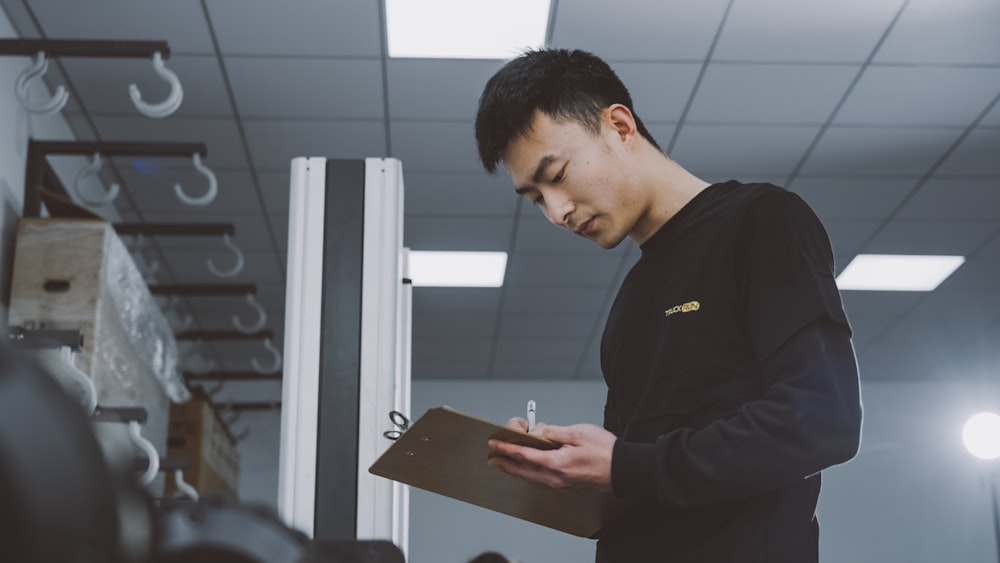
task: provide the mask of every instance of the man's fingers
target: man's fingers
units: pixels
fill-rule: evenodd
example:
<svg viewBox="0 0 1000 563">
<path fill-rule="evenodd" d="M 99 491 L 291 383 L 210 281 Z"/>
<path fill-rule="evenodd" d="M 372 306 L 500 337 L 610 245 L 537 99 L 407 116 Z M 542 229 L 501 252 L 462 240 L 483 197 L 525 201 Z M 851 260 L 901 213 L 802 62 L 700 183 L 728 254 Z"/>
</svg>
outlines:
<svg viewBox="0 0 1000 563">
<path fill-rule="evenodd" d="M 526 432 L 528 431 L 528 426 L 527 421 L 523 418 L 515 417 L 508 420 L 507 425 L 508 427 L 512 428 Z"/>
</svg>

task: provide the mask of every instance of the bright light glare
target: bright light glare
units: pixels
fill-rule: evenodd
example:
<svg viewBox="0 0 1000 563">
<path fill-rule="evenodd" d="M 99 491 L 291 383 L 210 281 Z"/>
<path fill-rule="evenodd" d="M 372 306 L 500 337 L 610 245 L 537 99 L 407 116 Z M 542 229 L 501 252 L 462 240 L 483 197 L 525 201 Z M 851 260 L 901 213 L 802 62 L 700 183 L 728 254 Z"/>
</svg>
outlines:
<svg viewBox="0 0 1000 563">
<path fill-rule="evenodd" d="M 434 287 L 499 287 L 503 285 L 507 260 L 507 252 L 454 252 L 432 251 L 410 251 L 409 256 L 410 275 L 413 286 Z"/>
<path fill-rule="evenodd" d="M 972 416 L 964 426 L 962 436 L 964 444 L 969 451 L 973 455 L 981 459 L 991 460 L 1000 457 L 1000 415 L 989 412 L 984 412 Z"/>
<path fill-rule="evenodd" d="M 389 57 L 405 58 L 510 59 L 526 49 L 543 47 L 550 9 L 550 0 L 385 0 Z"/>
<path fill-rule="evenodd" d="M 861 254 L 855 257 L 836 280 L 841 290 L 905 291 L 933 291 L 963 263 L 965 258 L 960 256 L 908 255 Z"/>
</svg>

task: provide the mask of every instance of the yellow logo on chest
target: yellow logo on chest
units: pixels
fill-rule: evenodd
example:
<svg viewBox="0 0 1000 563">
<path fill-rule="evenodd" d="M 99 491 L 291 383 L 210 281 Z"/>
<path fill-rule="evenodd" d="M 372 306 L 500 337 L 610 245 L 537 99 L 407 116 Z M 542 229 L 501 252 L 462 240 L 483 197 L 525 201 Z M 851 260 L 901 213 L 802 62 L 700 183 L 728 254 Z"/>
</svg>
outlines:
<svg viewBox="0 0 1000 563">
<path fill-rule="evenodd" d="M 668 317 L 676 313 L 685 313 L 697 311 L 700 309 L 700 303 L 697 301 L 691 301 L 686 303 L 669 308 L 665 310 L 665 316 Z"/>
</svg>

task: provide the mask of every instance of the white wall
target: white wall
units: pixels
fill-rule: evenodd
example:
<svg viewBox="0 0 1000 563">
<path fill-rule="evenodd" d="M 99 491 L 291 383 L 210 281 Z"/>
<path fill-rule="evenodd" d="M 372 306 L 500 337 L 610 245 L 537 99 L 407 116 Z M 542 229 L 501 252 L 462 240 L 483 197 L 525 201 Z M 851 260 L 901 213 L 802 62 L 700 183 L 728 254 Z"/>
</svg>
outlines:
<svg viewBox="0 0 1000 563">
<path fill-rule="evenodd" d="M 1000 385 L 985 386 L 957 383 L 868 383 L 863 386 L 865 420 L 862 450 L 854 462 L 826 471 L 819 511 L 821 527 L 821 562 L 826 563 L 993 563 L 997 561 L 988 493 L 984 479 L 988 465 L 972 458 L 961 445 L 961 429 L 966 417 L 982 410 L 1000 411 Z M 483 550 L 496 550 L 527 563 L 575 563 L 593 560 L 593 543 L 420 490 L 411 490 L 410 563 L 464 563 Z M 415 381 L 413 387 L 413 416 L 441 403 L 498 422 L 521 413 L 528 398 L 538 401 L 539 421 L 563 424 L 578 422 L 600 423 L 605 391 L 601 382 L 513 382 Z"/>
<path fill-rule="evenodd" d="M 22 211 L 26 152 L 29 135 L 37 139 L 52 140 L 68 140 L 74 138 L 71 130 L 61 114 L 46 116 L 26 115 L 15 96 L 13 86 L 19 75 L 31 62 L 28 57 L 5 57 L 0 57 L 0 311 L 4 311 L 0 317 L 0 321 L 6 322 L 6 306 L 9 300 L 9 288 L 17 223 Z M 62 159 L 54 168 L 65 181 L 64 170 L 71 174 L 75 167 L 84 163 L 84 159 Z M 16 38 L 17 35 L 5 13 L 0 8 L 0 38 Z M 41 81 L 37 80 L 32 83 L 29 91 L 33 99 L 49 99 L 47 90 Z"/>
</svg>

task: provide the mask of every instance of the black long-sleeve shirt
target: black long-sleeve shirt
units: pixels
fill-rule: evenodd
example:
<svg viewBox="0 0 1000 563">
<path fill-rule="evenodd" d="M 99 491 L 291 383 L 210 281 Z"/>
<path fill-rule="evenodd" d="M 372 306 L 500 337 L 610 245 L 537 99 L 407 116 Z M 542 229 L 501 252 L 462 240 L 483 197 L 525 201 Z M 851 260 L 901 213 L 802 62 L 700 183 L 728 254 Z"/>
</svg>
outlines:
<svg viewBox="0 0 1000 563">
<path fill-rule="evenodd" d="M 609 387 L 604 426 L 619 436 L 613 453 L 612 478 L 615 494 L 641 501 L 632 514 L 601 532 L 597 561 L 674 561 L 805 562 L 817 560 L 815 509 L 819 490 L 819 470 L 854 457 L 859 442 L 861 414 L 857 372 L 848 325 L 833 277 L 832 251 L 820 221 L 796 195 L 771 185 L 715 184 L 700 193 L 642 247 L 642 257 L 626 278 L 610 314 L 602 345 L 602 368 Z"/>
</svg>

